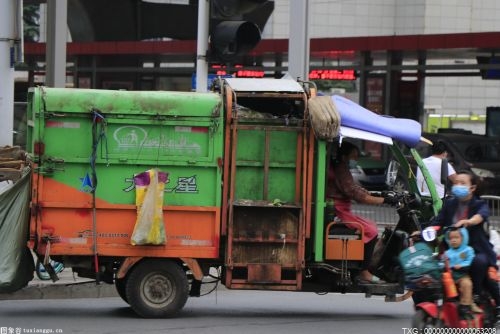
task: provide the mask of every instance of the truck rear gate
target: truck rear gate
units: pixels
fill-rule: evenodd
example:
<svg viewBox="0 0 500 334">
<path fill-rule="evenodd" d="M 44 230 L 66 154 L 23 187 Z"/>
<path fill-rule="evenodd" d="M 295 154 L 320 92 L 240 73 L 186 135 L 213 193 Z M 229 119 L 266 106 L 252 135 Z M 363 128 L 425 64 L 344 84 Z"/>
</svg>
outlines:
<svg viewBox="0 0 500 334">
<path fill-rule="evenodd" d="M 230 288 L 286 290 L 300 290 L 302 283 L 302 270 L 304 266 L 306 204 L 311 192 L 307 185 L 312 179 L 312 169 L 308 168 L 308 163 L 312 157 L 314 140 L 310 140 L 310 131 L 304 119 L 307 97 L 301 85 L 290 80 L 287 86 L 273 86 L 278 81 L 271 79 L 259 80 L 259 87 L 254 86 L 255 81 L 240 79 L 226 79 L 225 93 L 228 110 L 226 124 L 226 144 L 225 149 L 226 165 L 224 185 L 230 185 L 224 189 L 224 193 L 229 193 L 228 209 L 227 250 L 225 285 Z M 255 114 L 255 110 L 261 112 L 259 118 Z M 253 114 L 248 115 L 248 107 Z"/>
</svg>

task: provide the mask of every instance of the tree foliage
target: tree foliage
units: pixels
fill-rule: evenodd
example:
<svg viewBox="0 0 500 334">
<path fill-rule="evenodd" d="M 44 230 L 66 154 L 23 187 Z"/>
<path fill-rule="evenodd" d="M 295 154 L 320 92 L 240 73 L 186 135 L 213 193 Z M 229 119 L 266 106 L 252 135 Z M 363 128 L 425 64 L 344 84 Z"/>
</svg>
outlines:
<svg viewBox="0 0 500 334">
<path fill-rule="evenodd" d="M 37 42 L 39 39 L 39 21 L 40 16 L 39 5 L 25 5 L 23 9 L 24 36 L 24 40 L 28 42 Z"/>
</svg>

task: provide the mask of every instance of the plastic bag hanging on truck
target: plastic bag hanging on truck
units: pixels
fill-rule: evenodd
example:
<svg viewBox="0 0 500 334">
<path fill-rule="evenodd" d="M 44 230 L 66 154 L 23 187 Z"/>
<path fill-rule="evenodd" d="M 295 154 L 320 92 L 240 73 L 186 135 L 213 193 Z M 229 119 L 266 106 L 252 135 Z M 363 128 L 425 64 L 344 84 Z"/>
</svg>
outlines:
<svg viewBox="0 0 500 334">
<path fill-rule="evenodd" d="M 163 220 L 163 197 L 164 189 L 168 174 L 163 172 L 160 172 L 156 169 L 152 169 L 134 176 L 134 180 L 136 191 L 137 219 L 131 239 L 131 245 L 163 245 L 166 243 L 165 230 Z"/>
</svg>

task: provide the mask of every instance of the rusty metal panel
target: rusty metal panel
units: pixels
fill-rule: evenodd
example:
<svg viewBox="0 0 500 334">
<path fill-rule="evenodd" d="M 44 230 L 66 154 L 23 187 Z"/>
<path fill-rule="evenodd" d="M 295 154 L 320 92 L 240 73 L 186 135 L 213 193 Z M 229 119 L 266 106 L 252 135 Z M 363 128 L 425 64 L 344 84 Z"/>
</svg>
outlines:
<svg viewBox="0 0 500 334">
<path fill-rule="evenodd" d="M 273 241 L 279 239 L 291 240 L 296 241 L 298 237 L 298 208 L 288 208 L 284 205 L 278 207 L 270 206 L 260 206 L 254 201 L 239 201 L 240 206 L 235 207 L 234 220 L 234 238 L 261 238 L 265 240 Z M 244 206 L 243 203 L 248 203 L 248 206 Z"/>
<path fill-rule="evenodd" d="M 248 264 L 248 283 L 281 283 L 281 265 L 273 263 L 269 263 L 267 264 Z"/>
<path fill-rule="evenodd" d="M 247 263 L 266 263 L 271 262 L 290 267 L 294 267 L 297 265 L 296 261 L 297 257 L 297 243 L 288 242 L 288 244 L 282 243 L 259 243 L 237 242 L 236 243 L 233 248 L 233 261 L 235 265 L 243 265 Z"/>
<path fill-rule="evenodd" d="M 298 237 L 298 208 L 270 207 L 261 207 L 255 206 L 256 203 L 252 202 L 253 206 L 236 206 L 234 212 L 233 239 L 231 256 L 233 263 L 237 264 L 256 263 L 276 263 L 288 267 L 297 265 L 298 251 L 297 247 L 299 242 Z"/>
</svg>

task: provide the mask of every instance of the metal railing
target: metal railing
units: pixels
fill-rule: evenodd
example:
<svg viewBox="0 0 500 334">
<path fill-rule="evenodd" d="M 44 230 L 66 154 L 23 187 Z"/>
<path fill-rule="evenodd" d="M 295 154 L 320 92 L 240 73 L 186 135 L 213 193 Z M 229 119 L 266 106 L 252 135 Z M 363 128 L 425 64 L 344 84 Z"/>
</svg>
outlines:
<svg viewBox="0 0 500 334">
<path fill-rule="evenodd" d="M 357 215 L 359 215 L 368 219 L 375 221 L 380 228 L 387 226 L 394 226 L 398 221 L 398 215 L 395 208 L 383 205 L 375 205 L 363 204 L 352 202 L 352 212 Z M 488 203 L 490 210 L 490 216 L 489 218 L 490 226 L 495 229 L 500 231 L 500 196 L 488 195 L 484 195 L 480 197 Z"/>
<path fill-rule="evenodd" d="M 368 219 L 375 221 L 380 228 L 387 226 L 395 226 L 399 218 L 396 209 L 392 207 L 384 205 L 378 205 L 362 204 L 353 202 L 351 208 L 353 213 Z"/>
<path fill-rule="evenodd" d="M 490 215 L 489 220 L 491 228 L 498 230 L 500 229 L 500 196 L 488 195 L 484 195 L 480 197 L 488 203 L 490 210 Z"/>
</svg>

